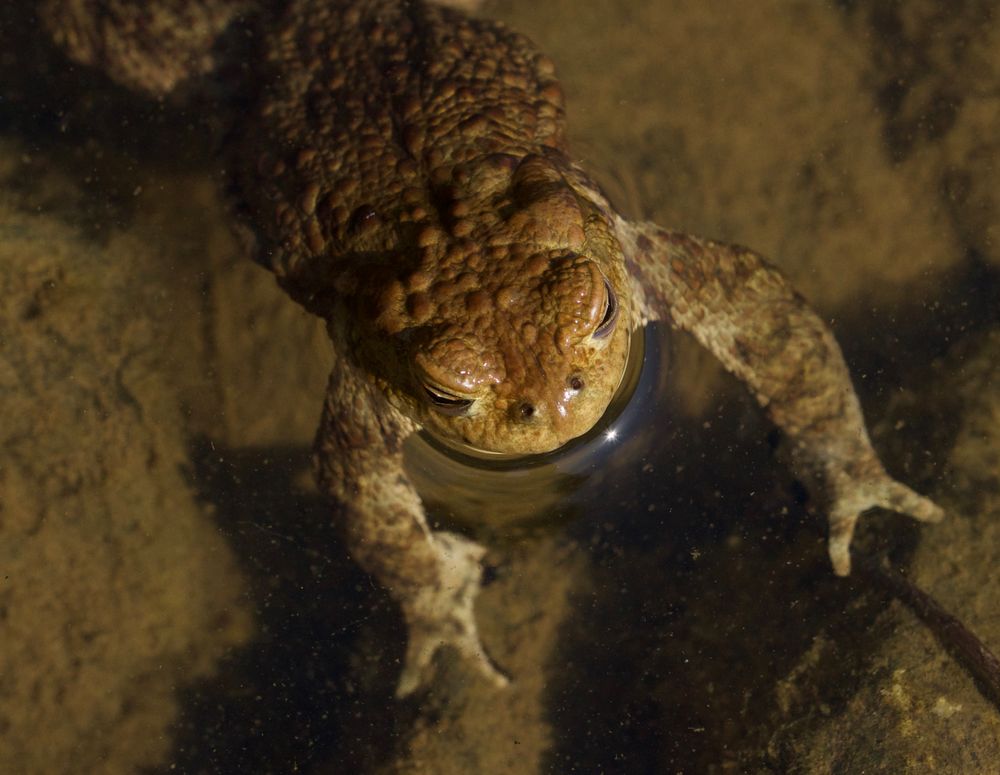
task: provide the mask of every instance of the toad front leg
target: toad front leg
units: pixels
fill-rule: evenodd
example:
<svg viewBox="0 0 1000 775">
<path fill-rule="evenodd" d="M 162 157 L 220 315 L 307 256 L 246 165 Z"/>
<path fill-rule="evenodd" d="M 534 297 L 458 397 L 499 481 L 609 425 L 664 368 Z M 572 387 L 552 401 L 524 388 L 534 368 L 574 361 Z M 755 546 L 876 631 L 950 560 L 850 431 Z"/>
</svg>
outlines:
<svg viewBox="0 0 1000 775">
<path fill-rule="evenodd" d="M 817 481 L 827 502 L 830 527 L 829 553 L 836 573 L 846 576 L 850 570 L 850 543 L 859 516 L 869 508 L 882 507 L 933 523 L 944 515 L 938 506 L 888 476 L 872 447 L 842 353 L 831 332 L 775 268 L 747 249 L 698 239 L 662 229 L 653 224 L 633 224 L 620 220 L 617 225 L 633 275 L 642 286 L 650 318 L 662 318 L 689 332 L 749 388 L 771 418 L 791 439 L 794 464 Z"/>
<path fill-rule="evenodd" d="M 419 687 L 438 647 L 452 645 L 490 681 L 501 688 L 509 682 L 491 662 L 480 642 L 474 616 L 474 602 L 480 587 L 482 546 L 457 534 L 442 532 L 432 533 L 427 524 L 421 502 L 403 469 L 402 444 L 414 425 L 389 406 L 379 388 L 343 358 L 333 368 L 316 443 L 316 463 L 320 484 L 342 507 L 347 539 L 353 558 L 382 584 L 400 605 L 407 625 L 408 645 L 396 696 L 406 696 Z"/>
</svg>

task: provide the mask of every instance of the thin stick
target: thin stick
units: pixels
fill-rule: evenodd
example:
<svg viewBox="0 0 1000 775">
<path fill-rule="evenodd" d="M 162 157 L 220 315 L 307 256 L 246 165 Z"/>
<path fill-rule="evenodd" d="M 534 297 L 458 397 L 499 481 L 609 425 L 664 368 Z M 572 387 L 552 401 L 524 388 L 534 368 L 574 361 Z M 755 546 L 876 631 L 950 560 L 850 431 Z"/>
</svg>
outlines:
<svg viewBox="0 0 1000 775">
<path fill-rule="evenodd" d="M 871 557 L 852 549 L 852 559 L 855 568 L 868 579 L 877 583 L 893 596 L 909 606 L 914 613 L 931 631 L 950 655 L 976 679 L 977 687 L 987 699 L 1000 709 L 1000 660 L 963 622 L 947 611 L 933 598 L 902 575 L 883 567 Z"/>
</svg>

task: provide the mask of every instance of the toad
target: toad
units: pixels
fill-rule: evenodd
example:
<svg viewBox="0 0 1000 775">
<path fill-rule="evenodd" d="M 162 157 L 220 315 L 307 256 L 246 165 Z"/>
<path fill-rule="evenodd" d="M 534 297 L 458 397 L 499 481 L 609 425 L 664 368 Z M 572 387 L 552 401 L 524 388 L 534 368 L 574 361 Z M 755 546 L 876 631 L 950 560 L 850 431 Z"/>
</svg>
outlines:
<svg viewBox="0 0 1000 775">
<path fill-rule="evenodd" d="M 390 592 L 404 615 L 409 639 L 397 693 L 407 695 L 429 680 L 432 658 L 442 646 L 454 647 L 488 680 L 501 687 L 508 681 L 480 643 L 474 612 L 484 547 L 462 534 L 430 530 L 423 506 L 403 466 L 402 442 L 420 428 L 452 443 L 502 455 L 531 455 L 554 450 L 588 431 L 602 417 L 622 379 L 631 339 L 653 320 L 690 333 L 746 385 L 791 444 L 793 462 L 829 510 L 829 555 L 836 574 L 850 573 L 849 545 L 860 514 L 877 506 L 932 522 L 942 517 L 939 507 L 889 476 L 872 448 L 843 357 L 830 331 L 776 269 L 753 251 L 622 218 L 566 148 L 563 97 L 551 62 L 526 39 L 498 23 L 468 17 L 454 8 L 413 0 L 291 0 L 278 9 L 248 0 L 42 0 L 42 18 L 59 44 L 77 61 L 100 67 L 119 82 L 158 96 L 211 71 L 219 59 L 216 40 L 234 21 L 256 32 L 257 54 L 245 67 L 256 87 L 253 107 L 239 118 L 225 153 L 234 200 L 256 238 L 257 258 L 296 301 L 324 319 L 336 354 L 315 446 L 318 480 L 334 501 L 354 558 Z"/>
</svg>

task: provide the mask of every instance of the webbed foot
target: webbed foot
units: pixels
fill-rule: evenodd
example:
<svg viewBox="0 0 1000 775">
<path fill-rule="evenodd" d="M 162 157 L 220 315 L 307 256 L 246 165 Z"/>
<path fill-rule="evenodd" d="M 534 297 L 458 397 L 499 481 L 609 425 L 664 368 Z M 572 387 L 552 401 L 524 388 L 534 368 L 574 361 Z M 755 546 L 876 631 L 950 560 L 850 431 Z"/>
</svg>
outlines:
<svg viewBox="0 0 1000 775">
<path fill-rule="evenodd" d="M 474 603 L 480 588 L 481 571 L 480 560 L 485 552 L 483 547 L 454 533 L 438 532 L 433 534 L 433 542 L 440 555 L 440 572 L 438 583 L 421 589 L 412 600 L 402 605 L 408 628 L 408 642 L 404 665 L 396 692 L 397 697 L 405 697 L 417 689 L 426 679 L 426 673 L 437 650 L 443 646 L 452 646 L 477 669 L 480 674 L 498 688 L 506 687 L 510 681 L 495 665 L 485 651 L 480 641 L 474 615 Z"/>
<path fill-rule="evenodd" d="M 906 515 L 923 522 L 939 522 L 944 516 L 943 510 L 929 499 L 920 495 L 892 478 L 877 463 L 877 469 L 860 476 L 853 476 L 845 472 L 832 486 L 833 499 L 829 509 L 829 554 L 835 573 L 840 576 L 848 576 L 851 570 L 850 545 L 859 517 L 866 511 L 878 507 Z"/>
</svg>

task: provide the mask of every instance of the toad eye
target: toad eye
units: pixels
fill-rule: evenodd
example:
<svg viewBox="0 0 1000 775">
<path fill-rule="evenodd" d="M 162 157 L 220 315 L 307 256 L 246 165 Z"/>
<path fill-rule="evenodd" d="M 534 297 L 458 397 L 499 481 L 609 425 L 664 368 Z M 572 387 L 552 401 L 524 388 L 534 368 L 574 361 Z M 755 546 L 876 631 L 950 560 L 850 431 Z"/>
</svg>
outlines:
<svg viewBox="0 0 1000 775">
<path fill-rule="evenodd" d="M 473 404 L 475 400 L 453 394 L 436 387 L 423 383 L 423 390 L 428 401 L 437 411 L 449 416 L 460 416 L 466 414 Z"/>
<path fill-rule="evenodd" d="M 605 290 L 605 302 L 604 313 L 600 322 L 592 334 L 592 338 L 599 340 L 606 339 L 614 329 L 619 315 L 619 304 L 616 295 L 606 278 L 604 282 Z"/>
</svg>

